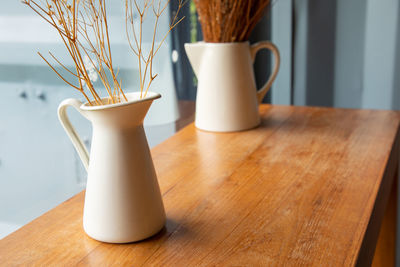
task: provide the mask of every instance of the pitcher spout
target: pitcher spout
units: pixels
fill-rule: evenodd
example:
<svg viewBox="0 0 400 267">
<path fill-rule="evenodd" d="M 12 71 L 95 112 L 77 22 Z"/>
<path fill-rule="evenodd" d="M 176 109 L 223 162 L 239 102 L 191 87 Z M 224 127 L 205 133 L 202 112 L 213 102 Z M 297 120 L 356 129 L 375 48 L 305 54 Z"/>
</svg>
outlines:
<svg viewBox="0 0 400 267">
<path fill-rule="evenodd" d="M 148 92 L 147 95 L 141 98 L 140 96 L 140 92 L 134 92 L 126 94 L 128 101 L 114 104 L 110 104 L 99 106 L 91 106 L 87 103 L 81 106 L 81 110 L 87 113 L 86 117 L 93 123 L 93 126 L 99 124 L 111 126 L 112 125 L 117 128 L 131 128 L 142 124 L 145 117 L 151 105 L 154 100 L 161 97 L 159 93 Z M 103 103 L 107 103 L 107 99 L 102 99 Z"/>
<path fill-rule="evenodd" d="M 199 77 L 199 70 L 200 68 L 203 55 L 205 46 L 203 42 L 200 42 L 196 43 L 186 43 L 185 46 L 185 50 L 190 62 L 196 76 Z"/>
</svg>

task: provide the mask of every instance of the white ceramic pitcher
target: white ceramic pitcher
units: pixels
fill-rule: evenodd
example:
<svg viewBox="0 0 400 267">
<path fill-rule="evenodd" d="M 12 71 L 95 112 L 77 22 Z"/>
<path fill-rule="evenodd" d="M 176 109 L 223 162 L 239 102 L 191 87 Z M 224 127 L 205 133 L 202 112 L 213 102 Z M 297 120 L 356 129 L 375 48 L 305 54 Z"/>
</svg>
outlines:
<svg viewBox="0 0 400 267">
<path fill-rule="evenodd" d="M 201 42 L 189 44 L 185 44 L 185 49 L 195 74 L 198 79 L 196 106 L 195 124 L 197 128 L 209 131 L 222 132 L 238 131 L 253 128 L 259 125 L 260 119 L 258 105 L 270 88 L 278 73 L 280 62 L 279 52 L 276 46 L 270 42 L 264 41 L 251 45 L 247 42 L 231 43 L 209 43 Z M 263 87 L 257 91 L 256 86 L 253 68 L 253 64 L 258 51 L 265 48 L 272 51 L 275 59 L 275 64 L 271 76 Z"/>
<path fill-rule="evenodd" d="M 79 100 L 73 99 L 64 100 L 59 106 L 58 113 L 60 121 L 71 140 L 88 172 L 88 176 L 85 199 L 83 221 L 84 230 L 91 237 L 100 241 L 114 243 L 123 243 L 141 240 L 153 235 L 163 227 L 166 219 L 161 195 L 149 148 L 143 127 L 143 121 L 154 99 L 160 98 L 159 94 L 149 92 L 145 98 L 139 99 L 139 93 L 127 93 L 128 102 L 101 106 L 91 106 L 87 103 L 83 105 Z M 90 158 L 87 150 L 68 119 L 66 112 L 67 106 L 72 106 L 86 118 L 92 122 L 93 130 Z"/>
</svg>

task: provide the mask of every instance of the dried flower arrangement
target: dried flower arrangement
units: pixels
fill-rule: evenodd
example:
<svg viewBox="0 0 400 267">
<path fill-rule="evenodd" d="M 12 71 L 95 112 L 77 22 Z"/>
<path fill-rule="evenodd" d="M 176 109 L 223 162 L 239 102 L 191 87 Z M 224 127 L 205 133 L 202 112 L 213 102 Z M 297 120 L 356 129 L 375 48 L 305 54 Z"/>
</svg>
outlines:
<svg viewBox="0 0 400 267">
<path fill-rule="evenodd" d="M 67 78 L 58 71 L 53 66 L 41 53 L 37 53 L 63 81 L 83 94 L 90 105 L 102 105 L 103 103 L 93 84 L 99 77 L 107 93 L 107 104 L 118 103 L 127 99 L 122 88 L 122 81 L 117 78 L 119 70 L 114 68 L 112 57 L 106 7 L 106 0 L 45 0 L 41 2 L 33 0 L 22 0 L 22 3 L 27 5 L 47 22 L 56 29 L 75 65 L 75 72 L 69 69 L 49 51 L 51 58 L 61 66 L 71 77 Z M 170 32 L 183 18 L 178 19 L 179 12 L 184 3 L 180 0 L 176 14 L 170 25 L 169 29 L 155 50 L 156 34 L 159 19 L 166 9 L 170 0 L 162 4 L 162 0 L 144 0 L 142 5 L 138 4 L 136 0 L 125 0 L 126 14 L 126 31 L 130 47 L 138 57 L 141 98 L 145 96 L 152 82 L 157 75 L 152 73 L 152 65 L 154 57 Z M 142 49 L 142 30 L 145 17 L 150 7 L 156 17 L 152 42 L 152 48 L 146 57 Z M 137 38 L 133 20 L 134 16 L 135 9 L 140 17 L 139 37 Z M 136 49 L 134 47 L 129 36 L 129 30 L 131 30 L 135 41 Z M 146 74 L 150 75 L 150 80 L 145 89 Z M 88 92 L 92 95 L 93 100 L 91 102 Z M 71 78 L 77 80 L 77 84 L 71 81 Z M 142 72 L 142 62 L 146 66 Z"/>
<path fill-rule="evenodd" d="M 228 42 L 240 42 L 248 40 L 252 31 L 256 25 L 261 19 L 264 14 L 265 8 L 270 4 L 270 0 L 194 0 L 202 29 L 204 41 L 217 43 Z"/>
</svg>

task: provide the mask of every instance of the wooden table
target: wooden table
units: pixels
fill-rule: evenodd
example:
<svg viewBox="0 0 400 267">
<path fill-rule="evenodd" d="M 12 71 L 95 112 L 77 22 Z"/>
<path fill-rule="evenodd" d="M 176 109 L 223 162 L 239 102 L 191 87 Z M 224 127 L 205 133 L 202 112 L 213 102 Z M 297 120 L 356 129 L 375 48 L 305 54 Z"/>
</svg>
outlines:
<svg viewBox="0 0 400 267">
<path fill-rule="evenodd" d="M 322 108 L 275 106 L 263 105 L 260 109 L 263 125 L 253 130 L 235 133 L 209 133 L 198 130 L 191 124 L 163 143 L 152 150 L 168 219 L 165 228 L 155 236 L 142 242 L 118 245 L 101 243 L 86 236 L 82 228 L 82 215 L 84 191 L 0 241 L 0 263 L 5 265 L 16 264 L 31 264 L 46 265 L 50 264 L 103 266 L 111 264 L 137 266 L 259 266 L 304 265 L 335 266 L 368 265 L 372 261 L 381 224 L 385 226 L 381 231 L 378 244 L 377 253 L 386 252 L 385 256 L 376 255 L 374 265 L 386 259 L 389 252 L 393 258 L 393 250 L 388 250 L 394 239 L 394 208 L 385 210 L 398 166 L 400 145 L 399 124 L 399 113 L 391 111 L 354 110 Z"/>
</svg>

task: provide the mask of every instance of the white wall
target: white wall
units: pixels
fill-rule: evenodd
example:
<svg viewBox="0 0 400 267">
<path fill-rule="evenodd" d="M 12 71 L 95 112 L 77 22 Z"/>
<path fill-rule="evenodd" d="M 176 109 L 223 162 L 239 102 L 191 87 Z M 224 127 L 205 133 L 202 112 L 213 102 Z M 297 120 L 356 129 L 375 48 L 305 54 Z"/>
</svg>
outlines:
<svg viewBox="0 0 400 267">
<path fill-rule="evenodd" d="M 399 94 L 394 94 L 400 90 L 399 84 L 395 85 L 395 79 L 399 74 L 395 69 L 399 62 L 398 52 L 399 48 L 397 43 L 399 30 L 399 11 L 400 6 L 398 0 L 368 0 L 367 4 L 365 30 L 364 73 L 362 101 L 362 107 L 366 108 L 383 109 L 391 109 L 397 107 L 400 102 L 400 99 L 392 99 Z"/>
</svg>

